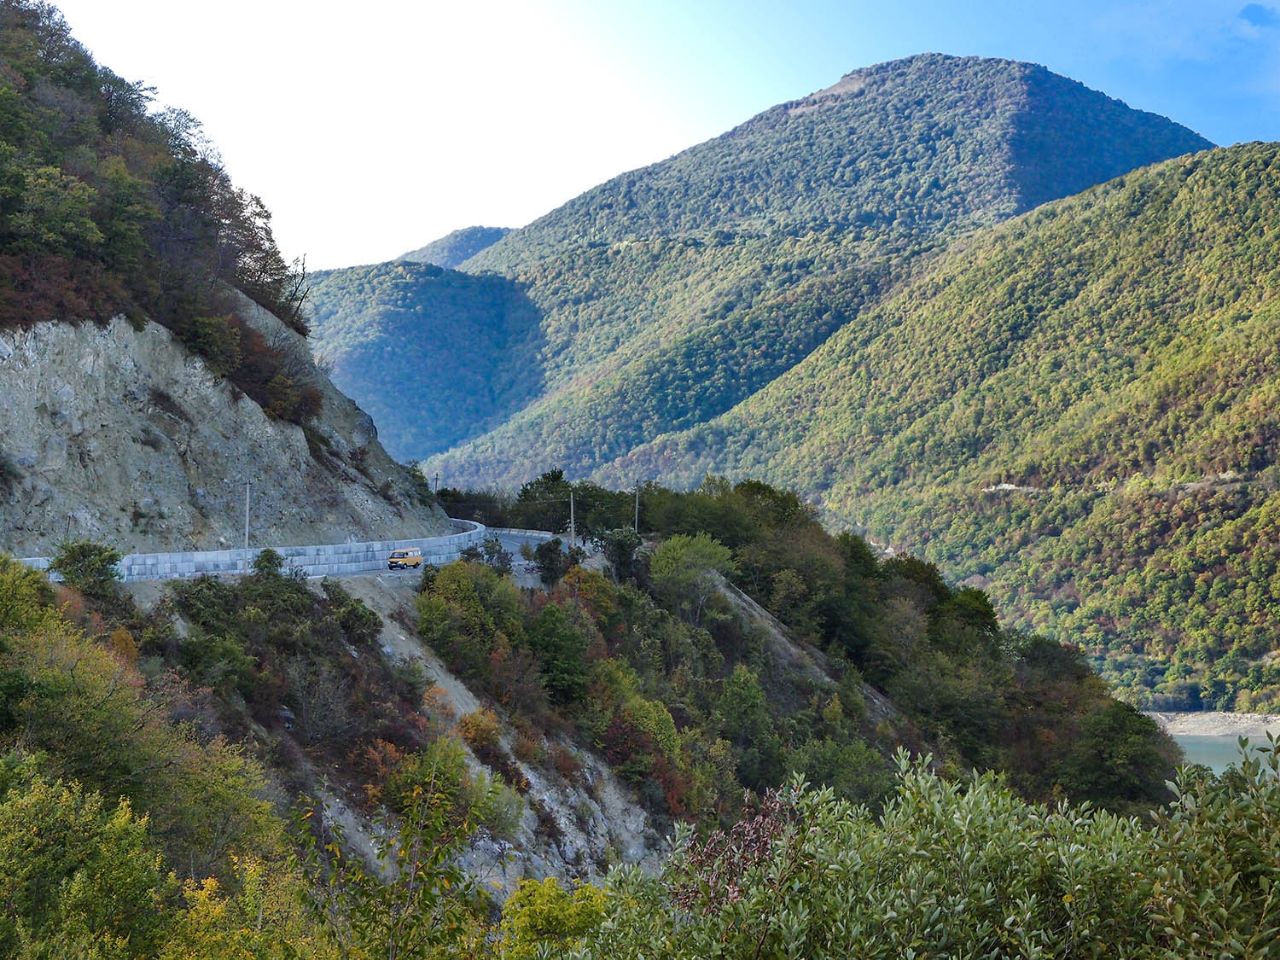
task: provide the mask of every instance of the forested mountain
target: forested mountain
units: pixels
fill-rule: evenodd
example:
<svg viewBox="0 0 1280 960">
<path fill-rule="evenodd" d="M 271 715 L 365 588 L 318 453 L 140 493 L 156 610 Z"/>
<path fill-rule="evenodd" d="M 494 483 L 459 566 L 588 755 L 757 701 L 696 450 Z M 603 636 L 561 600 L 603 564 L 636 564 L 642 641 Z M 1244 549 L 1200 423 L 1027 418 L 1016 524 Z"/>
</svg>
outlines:
<svg viewBox="0 0 1280 960">
<path fill-rule="evenodd" d="M 1220 777 L 1203 768 L 1174 769 L 1179 750 L 1153 719 L 1116 700 L 1074 647 L 1004 628 L 986 594 L 911 556 L 878 557 L 861 536 L 829 530 L 796 494 L 758 482 L 709 478 L 692 492 L 646 485 L 641 500 L 551 471 L 511 494 L 441 490 L 455 513 L 481 512 L 494 523 L 559 528 L 567 509 L 600 546 L 595 556 L 551 538 L 516 560 L 496 538 L 411 573 L 306 579 L 268 548 L 241 574 L 120 585 L 117 547 L 135 536 L 237 532 L 241 479 L 313 533 L 428 534 L 443 520 L 420 480 L 387 458 L 368 419 L 315 369 L 297 308 L 304 283 L 278 256 L 261 203 L 235 189 L 188 117 L 151 115 L 144 89 L 99 67 L 42 0 L 0 0 L 0 532 L 24 516 L 62 536 L 47 572 L 0 554 L 0 958 L 106 960 L 611 957 L 1117 956 L 1162 960 L 1216 952 L 1264 960 L 1277 956 L 1276 886 L 1280 881 L 1280 755 L 1274 742 Z M 378 297 L 387 314 L 329 330 L 335 363 L 377 340 L 381 322 L 418 315 L 417 287 L 469 314 L 452 341 L 454 364 L 403 372 L 387 389 L 409 407 L 474 359 L 513 377 L 474 408 L 492 417 L 542 381 L 518 365 L 545 329 L 509 280 L 401 262 L 373 275 L 329 274 L 329 290 Z M 1200 288 L 1202 308 L 1249 298 L 1244 267 Z M 68 496 L 99 524 L 72 540 Z M 164 482 L 169 499 L 130 509 L 121 492 L 152 494 Z"/>
<path fill-rule="evenodd" d="M 794 365 L 905 275 L 913 256 L 974 227 L 991 223 L 1145 164 L 1210 145 L 1168 120 L 1144 114 L 1036 66 L 1005 61 L 925 55 L 854 72 L 827 90 L 771 109 L 730 132 L 658 164 L 620 176 L 502 239 L 463 265 L 468 272 L 496 271 L 532 303 L 539 316 L 531 351 L 504 359 L 542 382 L 537 395 L 503 425 L 431 464 L 458 482 L 523 481 L 546 464 L 563 464 L 580 474 L 666 432 L 692 427 L 723 412 Z M 364 402 L 409 371 L 388 363 L 377 377 L 345 383 Z M 422 296 L 422 314 L 441 326 L 454 325 L 456 306 Z M 462 434 L 481 434 L 488 422 L 458 422 Z M 388 330 L 396 346 L 413 337 L 412 328 Z M 440 449 L 422 445 L 404 452 L 423 456 Z M 457 365 L 484 361 L 456 356 Z"/>
<path fill-rule="evenodd" d="M 711 423 L 648 445 L 599 473 L 616 481 L 654 474 L 695 483 L 706 470 L 755 475 L 794 485 L 843 520 L 865 525 L 873 536 L 933 558 L 951 575 L 983 586 L 1025 626 L 1089 643 L 1106 673 L 1147 702 L 1172 708 L 1276 709 L 1280 702 L 1280 467 L 1280 306 L 1280 144 L 1255 144 L 1203 153 L 1137 172 L 964 240 L 762 392 Z"/>
<path fill-rule="evenodd" d="M 329 369 L 335 384 L 348 393 L 360 392 L 387 449 L 404 461 L 424 451 L 446 449 L 510 415 L 543 387 L 539 368 L 526 359 L 537 352 L 541 336 L 537 310 L 520 288 L 500 276 L 466 274 L 423 263 L 397 262 L 316 273 L 307 303 L 313 352 Z"/>
<path fill-rule="evenodd" d="M 504 269 L 549 256 L 561 257 L 565 247 L 727 231 L 736 236 L 779 232 L 808 236 L 836 226 L 863 236 L 926 237 L 992 221 L 1072 193 L 1153 160 L 1207 147 L 1207 141 L 1165 118 L 1141 112 L 1036 65 L 1004 60 L 924 54 L 853 71 L 825 90 L 774 107 L 721 136 L 691 148 L 670 159 L 614 178 L 506 237 L 468 265 L 468 269 Z"/>
<path fill-rule="evenodd" d="M 473 226 L 456 230 L 400 257 L 399 259 L 430 264 L 447 268 L 455 268 L 468 259 L 477 255 L 510 232 L 510 228 Z"/>
</svg>

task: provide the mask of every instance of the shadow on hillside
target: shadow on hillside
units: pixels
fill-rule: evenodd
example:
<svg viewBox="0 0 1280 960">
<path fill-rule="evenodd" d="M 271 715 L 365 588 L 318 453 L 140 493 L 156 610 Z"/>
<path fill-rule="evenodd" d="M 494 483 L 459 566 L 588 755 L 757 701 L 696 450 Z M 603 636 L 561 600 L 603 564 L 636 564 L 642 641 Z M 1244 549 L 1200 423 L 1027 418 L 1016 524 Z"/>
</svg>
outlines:
<svg viewBox="0 0 1280 960">
<path fill-rule="evenodd" d="M 314 348 L 331 365 L 334 382 L 373 417 L 384 446 L 399 460 L 419 460 L 457 445 L 500 423 L 541 391 L 544 381 L 542 315 L 519 283 L 495 274 L 473 275 L 426 264 L 399 261 L 320 274 L 310 296 Z"/>
</svg>

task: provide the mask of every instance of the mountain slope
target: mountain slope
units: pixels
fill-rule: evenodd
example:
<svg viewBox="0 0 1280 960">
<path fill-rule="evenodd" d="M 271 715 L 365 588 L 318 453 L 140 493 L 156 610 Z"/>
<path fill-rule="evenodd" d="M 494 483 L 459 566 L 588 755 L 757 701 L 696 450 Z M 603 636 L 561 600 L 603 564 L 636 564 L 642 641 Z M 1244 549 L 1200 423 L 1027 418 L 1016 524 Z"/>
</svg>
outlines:
<svg viewBox="0 0 1280 960">
<path fill-rule="evenodd" d="M 312 367 L 305 380 L 321 397 L 317 415 L 304 428 L 272 417 L 184 348 L 173 335 L 154 323 L 137 330 L 120 318 L 104 326 L 44 323 L 24 331 L 0 332 L 0 421 L 7 425 L 0 441 L 0 548 L 20 556 L 51 555 L 65 538 L 91 539 L 130 552 L 238 547 L 244 534 L 245 481 L 252 483 L 251 520 L 253 543 L 277 545 L 338 542 L 436 535 L 450 530 L 444 512 L 419 491 L 407 472 L 383 452 L 372 420 Z M 277 346 L 288 349 L 298 372 L 311 366 L 304 340 L 272 315 L 243 299 L 241 312 Z"/>
<path fill-rule="evenodd" d="M 865 525 L 873 536 L 927 555 L 953 575 L 982 585 L 1025 626 L 1089 642 L 1107 671 L 1139 698 L 1170 707 L 1273 708 L 1280 700 L 1280 579 L 1279 418 L 1280 145 L 1255 144 L 1197 154 L 1127 176 L 963 241 L 769 387 L 714 422 L 653 443 L 600 472 L 614 481 L 652 475 L 693 482 L 707 470 L 760 476 L 797 486 L 842 520 Z"/>
<path fill-rule="evenodd" d="M 656 436 L 713 418 L 790 368 L 902 278 L 911 258 L 967 230 L 1006 218 L 1050 197 L 1064 196 L 1129 169 L 1209 145 L 1191 132 L 1025 63 L 928 55 L 857 71 L 824 92 L 771 109 L 731 132 L 654 166 L 623 175 L 508 236 L 465 264 L 466 271 L 497 270 L 523 289 L 542 314 L 543 343 L 525 362 L 541 365 L 542 395 L 500 428 L 432 461 L 430 466 L 463 483 L 518 482 L 552 461 L 585 472 Z"/>
<path fill-rule="evenodd" d="M 510 232 L 510 228 L 473 226 L 454 231 L 402 256 L 401 260 L 425 263 L 447 268 L 455 268 L 465 261 L 477 255 Z"/>
<path fill-rule="evenodd" d="M 134 550 L 210 548 L 241 541 L 245 482 L 254 485 L 253 540 L 287 544 L 428 535 L 448 530 L 447 519 L 408 471 L 385 455 L 371 420 L 315 368 L 298 309 L 305 279 L 281 258 L 262 201 L 235 187 L 192 117 L 182 111 L 151 112 L 149 87 L 127 81 L 94 61 L 49 4 L 0 0 L 0 549 L 43 554 L 68 537 L 92 538 Z"/>
<path fill-rule="evenodd" d="M 475 430 L 498 423 L 541 389 L 538 369 L 522 360 L 538 349 L 538 313 L 521 290 L 500 277 L 469 275 L 427 264 L 398 262 L 326 272 L 315 275 L 308 302 L 312 348 L 317 358 L 326 365 L 339 389 L 362 396 L 362 403 L 379 426 L 380 437 L 392 454 L 405 461 L 425 451 L 445 449 L 468 438 Z"/>
<path fill-rule="evenodd" d="M 526 227 L 513 232 L 466 265 L 470 269 L 504 269 L 586 243 L 728 231 L 765 233 L 796 228 L 806 233 L 836 225 L 879 233 L 930 235 L 940 229 L 960 230 L 970 221 L 990 221 L 1075 192 L 1146 162 L 1208 146 L 1205 140 L 1164 118 L 1141 112 L 1036 65 L 1005 60 L 924 54 L 853 71 L 829 88 L 770 109 L 725 134 L 660 163 L 624 174 L 587 192 Z"/>
</svg>

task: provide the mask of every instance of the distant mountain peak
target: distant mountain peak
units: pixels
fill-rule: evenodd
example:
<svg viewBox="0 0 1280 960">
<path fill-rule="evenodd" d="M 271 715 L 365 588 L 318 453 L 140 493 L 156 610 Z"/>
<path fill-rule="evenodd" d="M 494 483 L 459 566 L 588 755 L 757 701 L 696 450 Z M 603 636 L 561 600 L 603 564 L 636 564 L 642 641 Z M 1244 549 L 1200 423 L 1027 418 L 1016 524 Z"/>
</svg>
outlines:
<svg viewBox="0 0 1280 960">
<path fill-rule="evenodd" d="M 476 254 L 465 268 L 517 273 L 573 247 L 645 239 L 799 235 L 836 229 L 855 236 L 892 235 L 894 244 L 951 235 L 1003 219 L 1155 162 L 1212 147 L 1211 142 L 1171 120 L 1138 110 L 1037 64 L 997 58 L 923 53 L 851 71 L 827 88 L 765 110 L 723 134 L 653 165 L 619 174 Z"/>
<path fill-rule="evenodd" d="M 400 257 L 399 259 L 425 263 L 452 269 L 484 250 L 511 232 L 511 228 L 502 227 L 472 226 L 456 230 Z"/>
</svg>

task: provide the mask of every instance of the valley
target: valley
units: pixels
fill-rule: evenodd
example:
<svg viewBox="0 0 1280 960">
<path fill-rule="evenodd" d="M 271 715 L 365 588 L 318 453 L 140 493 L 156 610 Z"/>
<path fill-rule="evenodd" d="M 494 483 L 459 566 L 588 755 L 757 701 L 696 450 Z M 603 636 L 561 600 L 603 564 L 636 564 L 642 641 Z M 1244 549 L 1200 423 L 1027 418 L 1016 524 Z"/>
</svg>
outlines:
<svg viewBox="0 0 1280 960">
<path fill-rule="evenodd" d="M 513 229 L 436 217 L 441 237 L 387 262 L 314 271 L 282 252 L 267 203 L 238 180 L 196 117 L 101 64 L 49 3 L 0 0 L 0 960 L 639 960 L 957 957 L 1271 960 L 1280 955 L 1280 551 L 1278 483 L 1280 144 L 1224 145 L 1031 62 L 927 52 L 860 68 L 657 162 L 619 174 Z M 610 101 L 606 82 L 669 41 L 625 29 L 629 54 L 598 61 L 590 91 L 541 92 L 545 58 L 493 98 L 486 83 L 617 11 L 557 11 L 539 1 L 532 11 L 431 10 L 429 37 L 414 7 L 277 23 L 271 10 L 242 23 L 250 63 L 201 68 L 236 170 L 267 151 L 299 182 L 327 171 L 306 203 L 316 241 L 405 250 L 388 220 L 467 187 L 435 162 L 464 149 L 485 189 L 470 222 L 526 222 L 489 198 L 576 165 L 576 128 L 646 130 L 652 114 L 713 97 L 717 76 Z M 176 50 L 185 14 L 131 20 L 124 0 L 95 36 L 137 35 L 145 55 Z M 413 41 L 411 79 L 379 83 L 398 43 Z M 1248 6 L 1232 43 L 1269 37 L 1266 9 Z M 442 85 L 438 64 L 466 54 Z"/>
<path fill-rule="evenodd" d="M 379 413 L 426 472 L 456 486 L 514 485 L 556 466 L 573 478 L 628 489 L 650 480 L 692 488 L 709 475 L 761 479 L 800 491 L 832 525 L 938 562 L 951 580 L 983 588 L 1017 626 L 1085 646 L 1095 667 L 1132 702 L 1149 709 L 1268 710 L 1280 703 L 1275 550 L 1269 528 L 1275 484 L 1273 324 L 1276 152 L 1270 143 L 1215 149 L 1189 131 L 1023 64 L 922 56 L 859 72 L 831 89 L 771 110 L 717 139 L 603 185 L 430 279 L 399 263 L 323 275 L 315 303 L 316 342 L 353 395 L 380 402 L 391 343 L 404 355 L 442 330 L 465 339 L 493 398 L 475 415 L 446 389 L 437 394 L 453 435 L 427 437 L 410 408 Z M 484 283 L 523 298 L 520 314 L 487 308 L 466 290 Z M 796 150 L 810 157 L 812 182 L 787 181 Z M 894 125 L 910 89 L 912 126 Z M 893 196 L 893 216 L 871 216 Z"/>
</svg>

